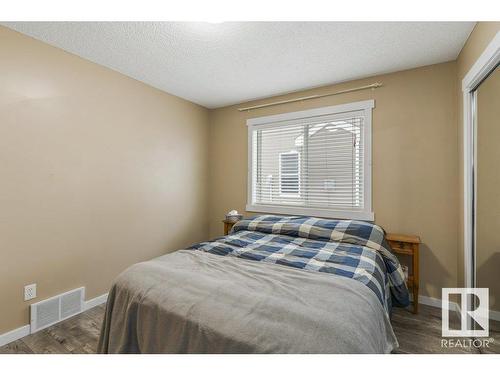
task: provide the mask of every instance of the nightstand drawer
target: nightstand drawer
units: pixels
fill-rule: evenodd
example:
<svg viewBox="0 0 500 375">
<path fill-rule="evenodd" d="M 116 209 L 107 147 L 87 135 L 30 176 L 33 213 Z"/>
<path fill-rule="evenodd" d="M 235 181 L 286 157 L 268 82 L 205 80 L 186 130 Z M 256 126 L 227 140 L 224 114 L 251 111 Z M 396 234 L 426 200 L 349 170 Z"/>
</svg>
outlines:
<svg viewBox="0 0 500 375">
<path fill-rule="evenodd" d="M 390 244 L 393 251 L 398 253 L 411 255 L 412 253 L 413 255 L 413 248 L 415 244 L 410 242 L 396 241 L 391 240 L 387 239 Z"/>
</svg>

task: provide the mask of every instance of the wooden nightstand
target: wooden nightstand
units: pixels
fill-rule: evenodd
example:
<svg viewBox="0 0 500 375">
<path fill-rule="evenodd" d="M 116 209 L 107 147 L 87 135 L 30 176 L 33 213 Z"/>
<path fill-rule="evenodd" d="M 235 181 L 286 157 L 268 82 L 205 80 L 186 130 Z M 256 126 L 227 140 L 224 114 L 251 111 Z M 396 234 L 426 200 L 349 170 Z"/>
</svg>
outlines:
<svg viewBox="0 0 500 375">
<path fill-rule="evenodd" d="M 394 253 L 402 255 L 404 256 L 400 258 L 411 257 L 411 267 L 409 267 L 407 285 L 413 296 L 413 313 L 418 313 L 418 303 L 419 281 L 419 250 L 420 238 L 417 236 L 394 234 L 387 234 L 386 238 Z"/>
<path fill-rule="evenodd" d="M 229 233 L 229 232 L 237 221 L 222 220 L 224 221 L 222 221 L 224 224 L 224 235 L 228 235 Z"/>
</svg>

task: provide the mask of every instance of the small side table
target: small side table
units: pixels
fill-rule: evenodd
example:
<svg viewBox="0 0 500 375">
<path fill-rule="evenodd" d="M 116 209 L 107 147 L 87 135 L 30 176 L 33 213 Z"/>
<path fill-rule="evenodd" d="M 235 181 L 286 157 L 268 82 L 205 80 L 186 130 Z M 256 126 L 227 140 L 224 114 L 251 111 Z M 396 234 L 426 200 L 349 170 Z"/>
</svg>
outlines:
<svg viewBox="0 0 500 375">
<path fill-rule="evenodd" d="M 394 253 L 411 257 L 411 268 L 408 272 L 408 276 L 407 285 L 413 296 L 413 313 L 418 314 L 418 303 L 419 281 L 419 246 L 421 242 L 418 236 L 395 234 L 387 234 L 386 238 Z"/>
<path fill-rule="evenodd" d="M 224 224 L 224 235 L 228 235 L 230 231 L 234 225 L 237 221 L 224 220 L 222 221 Z"/>
</svg>

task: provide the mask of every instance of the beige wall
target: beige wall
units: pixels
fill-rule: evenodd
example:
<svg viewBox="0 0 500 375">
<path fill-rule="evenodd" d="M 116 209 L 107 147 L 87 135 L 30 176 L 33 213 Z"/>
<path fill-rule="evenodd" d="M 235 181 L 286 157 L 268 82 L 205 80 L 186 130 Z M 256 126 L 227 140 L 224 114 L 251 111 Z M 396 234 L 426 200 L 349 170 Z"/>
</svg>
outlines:
<svg viewBox="0 0 500 375">
<path fill-rule="evenodd" d="M 478 23 L 456 62 L 445 63 L 247 103 L 242 106 L 347 88 L 381 80 L 383 88 L 240 113 L 234 106 L 209 111 L 201 107 L 162 92 L 122 75 L 0 26 L 0 218 L 0 333 L 28 324 L 28 302 L 22 302 L 22 286 L 35 281 L 38 285 L 38 300 L 84 285 L 89 299 L 106 292 L 113 278 L 128 265 L 222 233 L 223 214 L 232 208 L 245 212 L 247 172 L 247 118 L 369 99 L 377 101 L 373 119 L 373 204 L 377 222 L 388 231 L 421 235 L 423 243 L 421 254 L 421 294 L 440 298 L 440 287 L 455 286 L 463 281 L 462 212 L 462 127 L 461 80 L 500 27 L 497 23 Z"/>
<path fill-rule="evenodd" d="M 214 110 L 210 112 L 210 165 L 209 214 L 210 236 L 221 235 L 223 229 L 221 221 L 228 210 L 235 209 L 245 212 L 247 181 L 247 118 L 375 98 L 376 106 L 373 113 L 373 206 L 377 223 L 383 226 L 387 231 L 421 235 L 423 243 L 421 253 L 421 294 L 440 298 L 442 287 L 452 287 L 456 285 L 457 213 L 458 192 L 457 133 L 456 62 L 451 62 L 306 91 Z M 237 107 L 257 104 L 300 96 L 329 92 L 371 83 L 381 81 L 385 87 L 372 91 L 365 91 L 238 113 Z"/>
<path fill-rule="evenodd" d="M 479 22 L 476 25 L 460 53 L 457 59 L 457 90 L 458 112 L 458 170 L 459 174 L 458 183 L 459 190 L 458 199 L 459 197 L 458 206 L 458 233 L 457 272 L 458 286 L 464 286 L 463 227 L 463 95 L 461 87 L 462 80 L 496 34 L 500 29 L 500 22 Z"/>
<path fill-rule="evenodd" d="M 489 304 L 491 310 L 500 311 L 500 262 L 500 241 L 498 235 L 498 231 L 500 227 L 500 170 L 499 166 L 500 158 L 500 68 L 497 68 L 495 72 L 486 79 L 477 90 L 477 162 L 476 166 L 477 180 L 477 217 L 476 264 L 476 278 L 478 287 L 489 288 L 490 295 Z"/>
<path fill-rule="evenodd" d="M 207 238 L 206 208 L 208 133 L 208 110 L 150 87 L 137 81 L 0 26 L 0 302 L 0 334 L 28 323 L 28 304 L 80 286 L 87 287 L 87 300 L 107 291 L 113 278 L 127 266 Z M 38 299 L 23 303 L 23 286 L 34 282 L 38 283 Z"/>
</svg>

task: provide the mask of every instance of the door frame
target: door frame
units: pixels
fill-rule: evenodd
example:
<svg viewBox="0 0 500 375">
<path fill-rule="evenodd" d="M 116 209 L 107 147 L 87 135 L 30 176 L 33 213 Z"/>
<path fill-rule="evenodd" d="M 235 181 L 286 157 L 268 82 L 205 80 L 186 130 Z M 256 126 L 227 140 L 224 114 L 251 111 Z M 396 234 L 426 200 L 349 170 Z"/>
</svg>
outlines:
<svg viewBox="0 0 500 375">
<path fill-rule="evenodd" d="M 500 62 L 500 30 L 486 48 L 463 79 L 462 81 L 463 103 L 463 141 L 464 195 L 463 199 L 464 209 L 463 243 L 464 247 L 464 286 L 468 288 L 472 288 L 476 286 L 475 264 L 476 256 L 475 252 L 476 240 L 476 205 L 477 189 L 476 182 L 477 178 L 476 173 L 477 150 L 476 101 L 476 89 L 481 83 L 493 70 Z"/>
</svg>

